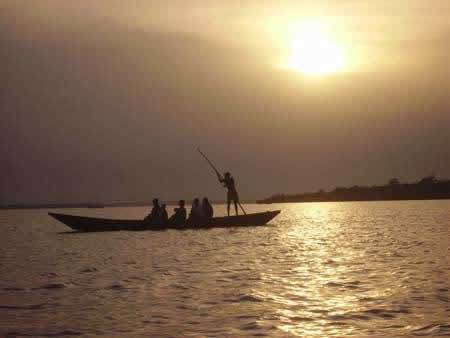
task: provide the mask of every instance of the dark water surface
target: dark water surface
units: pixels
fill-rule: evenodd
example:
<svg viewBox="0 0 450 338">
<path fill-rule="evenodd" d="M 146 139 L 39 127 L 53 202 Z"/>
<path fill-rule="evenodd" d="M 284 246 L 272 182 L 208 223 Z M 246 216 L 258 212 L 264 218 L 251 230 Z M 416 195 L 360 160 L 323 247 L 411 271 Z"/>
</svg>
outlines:
<svg viewBox="0 0 450 338">
<path fill-rule="evenodd" d="M 47 216 L 47 210 L 28 210 L 0 211 L 0 335 L 57 337 L 66 336 L 148 337 L 185 336 L 208 337 L 239 336 L 304 337 L 353 336 L 357 337 L 450 336 L 450 201 L 404 201 L 398 202 L 312 203 L 262 206 L 252 205 L 246 207 L 251 211 L 282 208 L 283 212 L 268 227 L 152 232 L 125 232 L 66 234 L 68 228 Z M 63 209 L 72 214 L 130 218 L 144 218 L 147 208 Z M 224 206 L 216 206 L 216 214 L 224 214 Z"/>
</svg>

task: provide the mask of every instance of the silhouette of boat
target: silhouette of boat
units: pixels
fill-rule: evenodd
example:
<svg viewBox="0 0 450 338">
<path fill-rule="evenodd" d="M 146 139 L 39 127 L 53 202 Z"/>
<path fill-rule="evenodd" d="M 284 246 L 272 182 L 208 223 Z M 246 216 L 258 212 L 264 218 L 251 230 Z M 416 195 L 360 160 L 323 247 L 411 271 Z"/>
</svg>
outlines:
<svg viewBox="0 0 450 338">
<path fill-rule="evenodd" d="M 112 219 L 96 218 L 63 214 L 48 212 L 49 215 L 68 226 L 74 230 L 86 232 L 117 231 L 123 230 L 132 231 L 154 230 L 177 229 L 219 228 L 230 227 L 253 226 L 260 226 L 266 224 L 278 215 L 281 211 L 278 210 L 244 215 L 220 217 L 214 217 L 208 224 L 202 225 L 186 225 L 182 227 L 160 226 L 150 226 L 142 220 L 118 219 Z"/>
</svg>

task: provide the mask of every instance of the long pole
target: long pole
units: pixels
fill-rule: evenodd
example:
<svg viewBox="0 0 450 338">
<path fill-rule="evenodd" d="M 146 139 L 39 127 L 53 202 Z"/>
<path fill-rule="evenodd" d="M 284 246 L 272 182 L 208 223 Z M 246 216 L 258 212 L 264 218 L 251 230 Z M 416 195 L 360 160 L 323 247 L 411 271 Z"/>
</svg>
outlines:
<svg viewBox="0 0 450 338">
<path fill-rule="evenodd" d="M 246 215 L 247 215 L 246 211 L 245 211 L 240 202 L 238 202 L 238 204 L 243 212 L 245 216 Z"/>
<path fill-rule="evenodd" d="M 209 164 L 215 172 L 219 180 L 221 179 L 221 175 L 220 173 L 214 165 L 204 153 L 198 148 L 197 149 L 197 150 L 204 158 Z M 239 206 L 244 214 L 245 216 L 246 214 L 246 212 L 240 202 L 237 202 Z"/>
<path fill-rule="evenodd" d="M 219 179 L 221 176 L 220 172 L 217 169 L 214 165 L 202 151 L 198 148 L 197 149 L 197 150 L 204 158 L 209 164 L 215 172 L 217 175 Z"/>
</svg>

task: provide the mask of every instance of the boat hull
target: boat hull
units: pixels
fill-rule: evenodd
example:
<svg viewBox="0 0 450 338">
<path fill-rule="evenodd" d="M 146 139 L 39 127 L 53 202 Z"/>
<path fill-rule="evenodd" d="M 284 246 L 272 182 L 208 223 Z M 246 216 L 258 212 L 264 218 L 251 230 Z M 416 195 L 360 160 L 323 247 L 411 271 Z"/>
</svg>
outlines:
<svg viewBox="0 0 450 338">
<path fill-rule="evenodd" d="M 114 219 L 110 219 L 98 218 L 70 215 L 55 213 L 47 213 L 51 216 L 76 231 L 90 232 L 113 231 L 134 231 L 155 230 L 180 229 L 215 228 L 251 226 L 256 226 L 265 225 L 279 214 L 280 210 L 243 215 L 223 217 L 218 217 L 212 218 L 208 224 L 200 225 L 186 225 L 181 227 L 159 226 L 150 225 L 142 220 Z"/>
</svg>

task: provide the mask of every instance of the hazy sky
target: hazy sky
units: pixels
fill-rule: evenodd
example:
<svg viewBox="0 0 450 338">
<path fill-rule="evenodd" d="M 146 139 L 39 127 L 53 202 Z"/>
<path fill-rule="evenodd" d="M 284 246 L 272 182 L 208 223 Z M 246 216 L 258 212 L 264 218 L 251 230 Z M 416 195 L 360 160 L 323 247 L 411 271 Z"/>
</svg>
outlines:
<svg viewBox="0 0 450 338">
<path fill-rule="evenodd" d="M 279 192 L 289 193 L 332 189 L 336 186 L 382 184 L 393 176 L 409 182 L 426 175 L 450 176 L 450 0 L 357 0 L 287 1 L 273 0 L 229 1 L 121 1 L 3 0 L 0 4 L 0 59 L 1 63 L 0 116 L 0 204 L 22 202 L 140 201 L 157 196 L 163 199 L 191 198 L 196 196 L 225 197 L 211 170 L 194 149 L 199 145 L 220 168 L 234 173 L 242 199 L 260 198 Z M 308 69 L 321 62 L 334 64 L 338 49 L 345 57 L 345 65 L 320 75 L 307 74 Z M 327 48 L 324 53 L 311 54 L 317 39 Z M 299 69 L 287 67 L 292 58 Z"/>
</svg>

